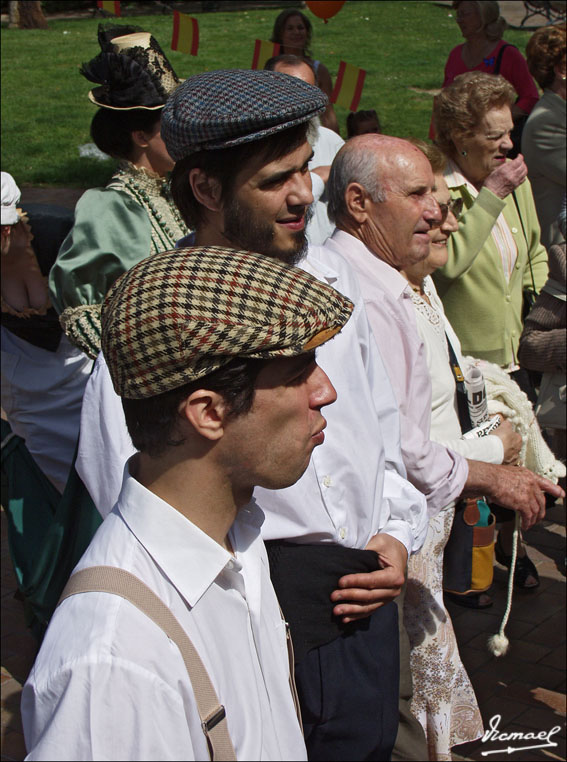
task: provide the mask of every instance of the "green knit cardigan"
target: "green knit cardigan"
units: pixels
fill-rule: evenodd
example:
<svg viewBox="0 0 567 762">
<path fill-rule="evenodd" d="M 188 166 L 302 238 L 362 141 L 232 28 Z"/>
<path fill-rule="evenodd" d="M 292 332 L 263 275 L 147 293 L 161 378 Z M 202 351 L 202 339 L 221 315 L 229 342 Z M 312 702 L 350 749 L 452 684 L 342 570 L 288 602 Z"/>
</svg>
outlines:
<svg viewBox="0 0 567 762">
<path fill-rule="evenodd" d="M 482 358 L 502 366 L 516 361 L 520 336 L 522 332 L 523 289 L 540 290 L 546 281 L 548 273 L 547 253 L 540 241 L 540 230 L 529 181 L 525 180 L 516 190 L 517 208 L 512 193 L 503 200 L 486 188 L 482 188 L 475 200 L 465 185 L 450 188 L 452 198 L 464 197 L 464 210 L 457 232 L 452 235 L 449 242 L 449 258 L 447 264 L 432 275 L 442 300 L 446 314 L 461 342 L 463 354 Z M 506 281 L 499 252 L 491 236 L 491 229 L 502 211 L 516 242 L 518 255 L 509 283 Z"/>
</svg>

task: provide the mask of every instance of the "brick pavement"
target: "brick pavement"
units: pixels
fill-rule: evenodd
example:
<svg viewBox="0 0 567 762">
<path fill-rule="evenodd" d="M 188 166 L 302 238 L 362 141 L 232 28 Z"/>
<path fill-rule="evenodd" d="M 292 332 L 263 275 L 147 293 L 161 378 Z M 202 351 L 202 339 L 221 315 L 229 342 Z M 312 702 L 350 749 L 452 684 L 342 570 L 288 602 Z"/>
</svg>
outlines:
<svg viewBox="0 0 567 762">
<path fill-rule="evenodd" d="M 510 641 L 509 654 L 498 658 L 491 655 L 486 646 L 487 637 L 498 631 L 505 608 L 507 570 L 497 564 L 495 568 L 495 581 L 491 591 L 495 602 L 492 608 L 481 611 L 472 611 L 452 604 L 448 606 L 454 625 L 463 662 L 469 674 L 478 698 L 485 725 L 489 727 L 491 717 L 501 714 L 500 733 L 549 731 L 557 725 L 562 729 L 550 739 L 559 745 L 548 749 L 528 750 L 509 755 L 506 751 L 483 757 L 482 752 L 533 744 L 537 741 L 477 742 L 455 748 L 454 759 L 459 760 L 538 760 L 551 759 L 564 760 L 566 753 L 565 726 L 566 707 L 565 682 L 566 643 L 565 596 L 565 505 L 557 502 L 548 512 L 545 521 L 525 534 L 530 556 L 537 568 L 542 583 L 536 591 L 514 591 L 512 610 L 506 633 Z"/>
</svg>

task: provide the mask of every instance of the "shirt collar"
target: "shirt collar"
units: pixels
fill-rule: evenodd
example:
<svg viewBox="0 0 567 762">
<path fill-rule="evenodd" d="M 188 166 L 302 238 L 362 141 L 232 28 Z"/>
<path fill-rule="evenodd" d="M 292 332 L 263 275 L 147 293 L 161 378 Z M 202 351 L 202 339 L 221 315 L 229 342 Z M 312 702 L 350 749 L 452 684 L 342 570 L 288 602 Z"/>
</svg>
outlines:
<svg viewBox="0 0 567 762">
<path fill-rule="evenodd" d="M 330 285 L 336 282 L 340 277 L 336 270 L 328 264 L 324 257 L 323 246 L 309 246 L 306 256 L 297 265 L 302 269 L 320 280 L 325 281 Z"/>
<path fill-rule="evenodd" d="M 175 248 L 182 248 L 191 247 L 195 246 L 195 241 L 196 235 L 194 230 L 178 240 L 175 245 Z"/>
<path fill-rule="evenodd" d="M 404 292 L 411 296 L 411 290 L 406 279 L 395 269 L 377 257 L 372 252 L 362 241 L 348 233 L 337 228 L 330 238 L 340 251 L 369 282 L 378 281 L 383 288 L 390 292 L 395 299 L 400 298 Z M 361 286 L 364 293 L 364 283 L 361 279 Z"/>
<path fill-rule="evenodd" d="M 129 474 L 128 462 L 125 467 L 122 488 L 116 508 L 133 533 L 192 608 L 228 565 L 238 572 L 242 567 L 240 560 L 244 558 L 251 543 L 258 538 L 264 514 L 253 500 L 240 510 L 231 530 L 231 539 L 235 537 L 235 557 L 170 505 L 150 491 Z"/>
<path fill-rule="evenodd" d="M 444 176 L 449 189 L 453 190 L 464 187 L 472 198 L 476 198 L 478 191 L 473 184 L 469 182 L 463 174 L 458 166 L 454 161 L 450 159 L 444 172 Z"/>
</svg>

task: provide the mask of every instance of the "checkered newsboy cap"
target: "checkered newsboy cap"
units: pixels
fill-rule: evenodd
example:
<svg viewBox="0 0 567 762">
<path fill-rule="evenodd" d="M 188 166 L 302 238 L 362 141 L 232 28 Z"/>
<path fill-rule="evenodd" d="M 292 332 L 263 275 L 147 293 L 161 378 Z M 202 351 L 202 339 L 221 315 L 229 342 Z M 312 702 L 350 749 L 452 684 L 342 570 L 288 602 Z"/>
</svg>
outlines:
<svg viewBox="0 0 567 762">
<path fill-rule="evenodd" d="M 102 346 L 116 393 L 125 399 L 140 399 L 158 395 L 210 374 L 235 358 L 271 358 L 296 356 L 317 347 L 337 333 L 349 319 L 353 306 L 350 301 L 332 288 L 299 269 L 258 254 L 217 247 L 193 247 L 164 252 L 144 259 L 117 280 L 107 295 L 102 308 Z"/>
<path fill-rule="evenodd" d="M 261 139 L 266 136 L 305 122 L 325 109 L 328 99 L 320 89 L 285 73 L 260 70 L 241 70 L 235 69 L 206 72 L 191 77 L 181 84 L 169 98 L 162 113 L 161 134 L 169 153 L 174 160 L 178 161 L 199 150 L 212 150 L 226 148 Z"/>
</svg>

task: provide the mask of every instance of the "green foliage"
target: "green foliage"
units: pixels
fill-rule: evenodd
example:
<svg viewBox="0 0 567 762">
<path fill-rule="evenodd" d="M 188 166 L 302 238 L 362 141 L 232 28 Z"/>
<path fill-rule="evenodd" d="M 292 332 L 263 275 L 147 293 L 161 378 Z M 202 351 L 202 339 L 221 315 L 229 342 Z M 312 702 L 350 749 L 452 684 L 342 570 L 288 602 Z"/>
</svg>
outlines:
<svg viewBox="0 0 567 762">
<path fill-rule="evenodd" d="M 98 19 L 50 20 L 48 30 L 2 29 L 2 160 L 2 168 L 12 173 L 21 185 L 42 185 L 88 187 L 104 184 L 112 172 L 113 164 L 79 157 L 78 146 L 90 142 L 89 125 L 96 108 L 86 98 L 90 85 L 78 72 L 79 66 L 99 52 L 97 37 Z M 359 109 L 376 108 L 386 133 L 402 136 L 427 137 L 433 96 L 429 91 L 440 87 L 447 53 L 462 40 L 451 8 L 430 2 L 383 2 L 351 0 L 326 24 L 309 13 L 314 29 L 312 48 L 314 57 L 324 62 L 334 78 L 341 59 L 368 71 Z M 274 21 L 281 9 L 250 10 L 197 14 L 200 31 L 199 55 L 195 57 L 171 50 L 172 17 L 168 15 L 124 17 L 118 23 L 137 25 L 152 33 L 163 47 L 178 75 L 184 78 L 201 71 L 219 68 L 250 68 L 255 38 L 269 39 Z M 531 33 L 508 30 L 505 38 L 523 51 Z M 337 107 L 337 116 L 344 137 L 347 110 Z"/>
</svg>

